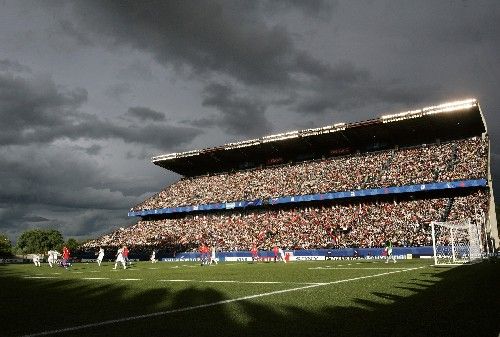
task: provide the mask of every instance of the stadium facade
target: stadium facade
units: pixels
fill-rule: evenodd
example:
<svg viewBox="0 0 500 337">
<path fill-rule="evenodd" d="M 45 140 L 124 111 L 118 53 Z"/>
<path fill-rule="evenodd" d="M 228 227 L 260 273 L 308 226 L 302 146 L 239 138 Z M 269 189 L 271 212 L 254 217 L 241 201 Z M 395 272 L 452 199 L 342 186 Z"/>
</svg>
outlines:
<svg viewBox="0 0 500 337">
<path fill-rule="evenodd" d="M 338 123 L 323 127 L 289 132 L 226 144 L 222 146 L 156 156 L 151 159 L 154 164 L 181 175 L 181 179 L 130 210 L 129 216 L 140 218 L 139 223 L 126 231 L 96 241 L 94 245 L 112 243 L 111 237 L 123 242 L 134 236 L 134 231 L 143 233 L 137 243 L 148 246 L 185 251 L 194 250 L 203 241 L 226 250 L 247 250 L 254 244 L 265 250 L 276 244 L 288 249 L 305 249 L 366 248 L 379 247 L 384 239 L 392 239 L 399 246 L 428 246 L 428 224 L 432 221 L 456 220 L 464 216 L 481 224 L 485 246 L 498 248 L 499 242 L 490 166 L 490 148 L 486 122 L 476 99 L 466 99 L 354 123 Z"/>
</svg>

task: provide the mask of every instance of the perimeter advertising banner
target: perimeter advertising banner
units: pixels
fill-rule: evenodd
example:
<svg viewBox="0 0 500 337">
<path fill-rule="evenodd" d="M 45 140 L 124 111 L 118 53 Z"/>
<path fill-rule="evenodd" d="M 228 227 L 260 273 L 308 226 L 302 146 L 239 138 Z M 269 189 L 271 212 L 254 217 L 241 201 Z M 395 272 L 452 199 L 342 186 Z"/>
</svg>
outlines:
<svg viewBox="0 0 500 337">
<path fill-rule="evenodd" d="M 244 208 L 252 206 L 260 206 L 264 204 L 280 204 L 327 200 L 351 198 L 369 196 L 394 194 L 409 193 L 438 190 L 452 189 L 474 187 L 484 187 L 488 185 L 486 179 L 478 179 L 476 180 L 466 180 L 434 183 L 370 189 L 366 189 L 350 191 L 336 192 L 318 194 L 291 196 L 266 199 L 259 199 L 247 201 L 238 201 L 226 203 L 217 203 L 178 207 L 165 208 L 139 211 L 130 211 L 127 216 L 143 216 L 159 214 L 186 213 L 196 211 L 221 210 L 224 209 L 230 210 Z"/>
</svg>

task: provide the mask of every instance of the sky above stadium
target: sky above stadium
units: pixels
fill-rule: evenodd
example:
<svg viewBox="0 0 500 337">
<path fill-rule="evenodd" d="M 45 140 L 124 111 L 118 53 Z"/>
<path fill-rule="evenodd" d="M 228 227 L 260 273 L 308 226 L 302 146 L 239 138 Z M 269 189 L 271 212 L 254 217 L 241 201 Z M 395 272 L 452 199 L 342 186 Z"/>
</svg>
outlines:
<svg viewBox="0 0 500 337">
<path fill-rule="evenodd" d="M 32 1 L 0 0 L 0 233 L 5 233 L 14 241 L 22 231 L 35 228 L 56 228 L 67 238 L 91 238 L 137 221 L 127 217 L 127 210 L 180 177 L 150 163 L 150 156 L 202 148 L 281 132 L 362 120 L 464 98 L 477 97 L 485 115 L 492 141 L 492 162 L 495 191 L 500 185 L 500 1 L 185 1 Z"/>
</svg>

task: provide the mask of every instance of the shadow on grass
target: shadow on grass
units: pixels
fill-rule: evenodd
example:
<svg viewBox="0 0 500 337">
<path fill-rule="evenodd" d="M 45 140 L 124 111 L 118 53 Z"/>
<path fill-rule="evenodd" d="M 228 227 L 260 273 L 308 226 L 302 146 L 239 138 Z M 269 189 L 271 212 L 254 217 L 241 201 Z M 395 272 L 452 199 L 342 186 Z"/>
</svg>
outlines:
<svg viewBox="0 0 500 337">
<path fill-rule="evenodd" d="M 416 278 L 409 283 L 399 284 L 394 288 L 411 290 L 412 295 L 403 297 L 385 292 L 371 291 L 372 296 L 383 299 L 382 303 L 362 298 L 353 299 L 357 306 L 342 307 L 332 303 L 314 310 L 308 310 L 296 305 L 274 306 L 259 300 L 246 300 L 210 306 L 120 322 L 107 322 L 118 317 L 129 317 L 221 302 L 228 300 L 223 293 L 211 288 L 192 287 L 174 291 L 168 288 L 138 289 L 132 295 L 128 286 L 110 282 L 94 284 L 77 280 L 28 280 L 0 268 L 1 303 L 0 336 L 14 336 L 88 324 L 94 322 L 106 322 L 101 326 L 63 332 L 53 335 L 60 336 L 213 336 L 445 336 L 498 336 L 500 329 L 500 295 L 499 278 L 500 263 L 483 263 L 476 265 L 450 269 L 433 275 L 434 283 Z M 331 286 L 331 291 L 335 293 L 335 286 Z"/>
</svg>

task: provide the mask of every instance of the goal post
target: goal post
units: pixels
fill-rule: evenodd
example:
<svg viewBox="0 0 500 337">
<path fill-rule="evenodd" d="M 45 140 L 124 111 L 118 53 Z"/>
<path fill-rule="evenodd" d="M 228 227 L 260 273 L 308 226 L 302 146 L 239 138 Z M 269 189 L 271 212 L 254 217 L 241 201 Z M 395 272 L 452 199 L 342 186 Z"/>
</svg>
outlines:
<svg viewBox="0 0 500 337">
<path fill-rule="evenodd" d="M 434 265 L 459 265 L 467 263 L 479 262 L 482 258 L 483 254 L 483 247 L 481 238 L 482 231 L 480 225 L 467 219 L 453 221 L 441 222 L 435 221 L 431 222 L 432 239 L 433 243 Z"/>
</svg>

